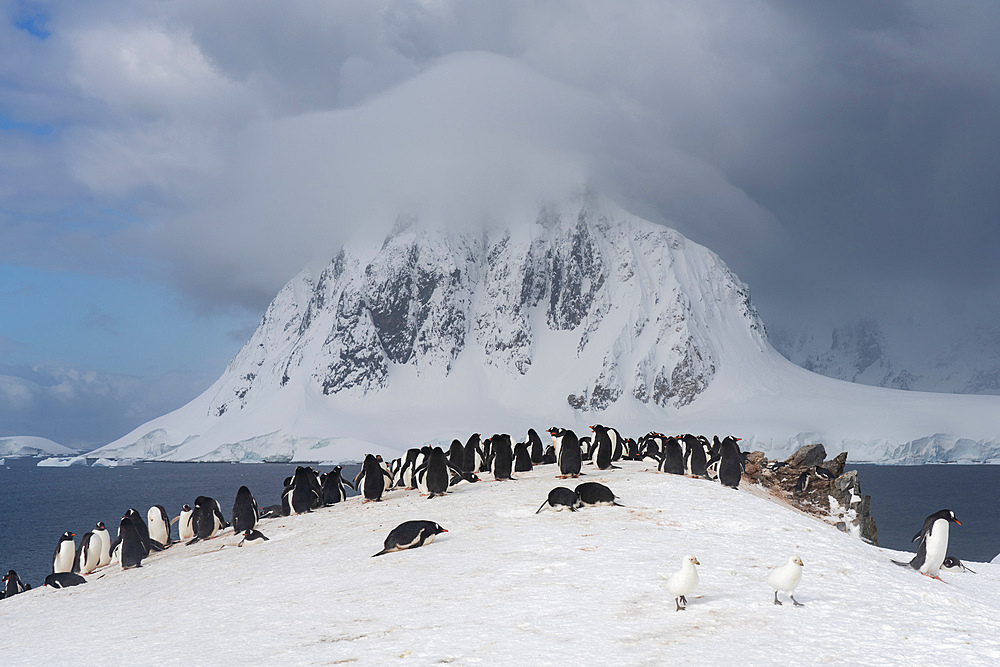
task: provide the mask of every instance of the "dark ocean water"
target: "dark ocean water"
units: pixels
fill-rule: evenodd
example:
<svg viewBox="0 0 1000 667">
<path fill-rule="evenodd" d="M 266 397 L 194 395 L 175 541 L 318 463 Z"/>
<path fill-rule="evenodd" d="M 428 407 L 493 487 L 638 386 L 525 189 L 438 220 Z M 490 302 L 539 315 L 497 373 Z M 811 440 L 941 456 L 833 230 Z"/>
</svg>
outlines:
<svg viewBox="0 0 1000 667">
<path fill-rule="evenodd" d="M 67 530 L 76 533 L 78 546 L 84 534 L 92 530 L 98 521 L 103 521 L 114 539 L 121 516 L 130 508 L 136 508 L 145 519 L 147 510 L 154 504 L 163 505 L 172 519 L 184 504 L 192 504 L 199 494 L 218 499 L 228 520 L 237 491 L 242 484 L 249 487 L 261 507 L 279 504 L 283 480 L 294 472 L 293 464 L 171 463 L 144 463 L 114 468 L 77 466 L 66 468 L 36 467 L 37 460 L 6 458 L 6 465 L 0 468 L 0 573 L 14 568 L 24 582 L 39 586 L 51 569 L 51 559 L 60 536 Z M 358 467 L 344 469 L 344 478 L 352 479 Z M 171 536 L 177 540 L 177 528 L 174 524 Z M 327 472 L 330 467 L 313 466 Z"/>
<path fill-rule="evenodd" d="M 871 512 L 876 522 L 880 546 L 914 552 L 917 545 L 910 541 L 921 528 L 925 517 L 941 509 L 953 509 L 962 526 L 950 526 L 948 552 L 964 561 L 991 561 L 1000 551 L 1000 465 L 949 465 L 889 466 L 848 464 L 847 469 L 857 469 L 863 493 L 872 496 Z"/>
<path fill-rule="evenodd" d="M 0 467 L 0 573 L 14 568 L 23 580 L 35 587 L 51 570 L 51 557 L 61 533 L 67 530 L 77 533 L 77 542 L 101 520 L 115 536 L 119 519 L 127 509 L 134 507 L 144 516 L 153 504 L 162 504 L 173 519 L 184 503 L 191 504 L 199 494 L 218 499 L 228 519 L 237 489 L 247 484 L 262 507 L 279 503 L 283 480 L 295 470 L 292 464 L 141 463 L 120 468 L 38 468 L 35 460 L 8 458 L 4 467 Z M 915 547 L 910 541 L 927 515 L 945 507 L 955 511 L 962 525 L 952 527 L 949 552 L 965 561 L 990 561 L 1000 550 L 1000 466 L 896 466 L 848 465 L 859 472 L 863 493 L 872 495 L 872 513 L 877 524 L 880 546 L 912 551 Z M 344 469 L 346 479 L 353 479 L 357 466 Z"/>
</svg>

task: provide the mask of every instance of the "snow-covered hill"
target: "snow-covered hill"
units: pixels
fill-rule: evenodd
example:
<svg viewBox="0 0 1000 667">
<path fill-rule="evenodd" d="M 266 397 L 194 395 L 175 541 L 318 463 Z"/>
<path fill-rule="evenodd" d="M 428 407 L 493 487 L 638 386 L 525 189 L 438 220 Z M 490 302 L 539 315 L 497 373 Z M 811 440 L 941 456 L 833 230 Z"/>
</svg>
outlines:
<svg viewBox="0 0 1000 667">
<path fill-rule="evenodd" d="M 581 427 L 601 420 L 635 436 L 649 430 L 734 433 L 774 457 L 810 442 L 823 442 L 830 451 L 848 450 L 856 461 L 1000 460 L 1000 398 L 945 396 L 886 391 L 829 380 L 794 366 L 772 349 L 745 287 L 714 253 L 671 230 L 643 221 L 590 196 L 564 205 L 543 207 L 534 219 L 484 229 L 450 229 L 402 216 L 382 245 L 346 247 L 318 277 L 303 272 L 284 287 L 269 306 L 258 328 L 216 383 L 191 403 L 95 451 L 96 456 L 173 460 L 358 460 L 369 451 L 393 454 L 427 441 L 468 436 L 472 431 L 517 433 L 554 424 Z"/>
<path fill-rule="evenodd" d="M 57 456 L 70 456 L 78 453 L 74 450 L 46 438 L 32 436 L 0 436 L 0 457 L 12 456 L 16 457 Z"/>
<path fill-rule="evenodd" d="M 813 322 L 795 331 L 770 329 L 770 341 L 785 357 L 804 368 L 830 377 L 869 385 L 911 390 L 998 395 L 1000 391 L 1000 333 L 996 329 L 975 328 L 954 332 L 935 331 L 929 324 L 911 320 L 887 323 L 874 319 L 865 319 L 825 330 Z"/>
<path fill-rule="evenodd" d="M 1000 642 L 994 622 L 1000 610 L 1000 565 L 969 563 L 978 574 L 944 572 L 945 584 L 890 563 L 904 554 L 874 547 L 744 487 L 737 492 L 712 482 L 644 471 L 642 464 L 625 462 L 623 468 L 580 479 L 608 484 L 627 506 L 534 514 L 551 487 L 576 484 L 556 479 L 553 465 L 518 475 L 517 481 L 459 485 L 449 496 L 428 501 L 409 491 L 392 491 L 382 503 L 361 504 L 358 498 L 306 515 L 264 521 L 260 527 L 271 541 L 238 549 L 232 534 L 190 546 L 177 545 L 146 560 L 140 570 L 97 572 L 86 585 L 64 590 L 34 590 L 0 602 L 0 653 L 6 666 L 57 664 L 70 655 L 101 656 L 112 664 L 340 664 L 380 665 L 401 660 L 419 664 L 563 664 L 601 661 L 613 664 L 732 663 L 735 655 L 745 664 L 994 665 L 1000 661 Z M 390 528 L 410 519 L 433 519 L 449 530 L 428 546 L 374 558 Z M 795 553 L 806 563 L 795 597 L 805 607 L 775 606 L 765 576 Z M 665 581 L 687 553 L 698 557 L 700 582 L 684 612 L 676 612 Z"/>
</svg>

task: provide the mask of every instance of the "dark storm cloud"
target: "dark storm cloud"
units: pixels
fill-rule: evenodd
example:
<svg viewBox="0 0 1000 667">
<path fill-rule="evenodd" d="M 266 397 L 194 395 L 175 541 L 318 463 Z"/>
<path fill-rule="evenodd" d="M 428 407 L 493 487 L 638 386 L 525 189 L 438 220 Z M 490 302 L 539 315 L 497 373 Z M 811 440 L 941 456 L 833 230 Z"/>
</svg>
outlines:
<svg viewBox="0 0 1000 667">
<path fill-rule="evenodd" d="M 488 213 L 499 217 L 585 182 L 641 216 L 672 226 L 717 251 L 752 287 L 766 317 L 786 321 L 819 316 L 852 317 L 908 300 L 948 302 L 976 291 L 994 295 L 1000 273 L 991 255 L 998 245 L 1000 104 L 1000 11 L 994 3 L 725 1 L 671 2 L 444 2 L 406 0 L 323 3 L 250 1 L 48 4 L 44 38 L 11 22 L 0 31 L 0 117 L 41 129 L 0 131 L 0 229 L 16 242 L 0 249 L 3 258 L 42 256 L 46 240 L 67 231 L 65 211 L 83 206 L 89 225 L 70 229 L 104 270 L 155 272 L 209 304 L 241 303 L 258 308 L 302 265 L 327 259 L 341 241 L 359 228 L 387 224 L 404 208 L 477 221 Z"/>
</svg>

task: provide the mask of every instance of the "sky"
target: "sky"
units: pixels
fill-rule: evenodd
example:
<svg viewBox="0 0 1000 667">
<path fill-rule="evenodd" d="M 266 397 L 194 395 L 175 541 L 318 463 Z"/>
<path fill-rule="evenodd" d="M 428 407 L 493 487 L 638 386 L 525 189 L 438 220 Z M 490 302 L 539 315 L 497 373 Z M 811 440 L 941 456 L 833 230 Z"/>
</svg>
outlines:
<svg viewBox="0 0 1000 667">
<path fill-rule="evenodd" d="M 475 223 L 521 217 L 539 202 L 587 185 L 639 216 L 674 228 L 717 252 L 751 288 L 755 303 L 770 329 L 877 316 L 919 322 L 912 336 L 954 336 L 964 330 L 1000 331 L 1000 150 L 1000 7 L 993 2 L 854 1 L 811 3 L 771 0 L 628 1 L 566 0 L 270 2 L 266 0 L 82 2 L 0 0 L 0 434 L 42 435 L 69 445 L 100 445 L 194 397 L 220 374 L 282 285 L 305 266 L 321 266 L 354 234 L 378 234 L 402 211 Z"/>
</svg>

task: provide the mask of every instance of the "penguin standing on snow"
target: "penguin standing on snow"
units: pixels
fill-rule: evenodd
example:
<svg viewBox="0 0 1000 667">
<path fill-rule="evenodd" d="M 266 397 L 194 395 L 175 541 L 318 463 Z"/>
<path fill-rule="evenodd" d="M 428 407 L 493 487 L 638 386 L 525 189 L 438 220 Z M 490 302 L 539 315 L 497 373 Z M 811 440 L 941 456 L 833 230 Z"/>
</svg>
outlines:
<svg viewBox="0 0 1000 667">
<path fill-rule="evenodd" d="M 683 475 L 685 471 L 684 454 L 683 449 L 677 438 L 671 436 L 665 439 L 664 450 L 659 463 L 658 469 L 662 472 L 679 475 Z"/>
<path fill-rule="evenodd" d="M 449 449 L 448 455 L 449 461 L 449 465 L 454 469 L 461 471 L 464 469 L 464 463 L 465 449 L 460 440 L 454 439 Z"/>
<path fill-rule="evenodd" d="M 350 481 L 343 479 L 342 472 L 344 466 L 340 465 L 333 467 L 333 470 L 321 477 L 322 498 L 324 506 L 329 506 L 347 499 L 345 484 L 354 488 Z"/>
<path fill-rule="evenodd" d="M 531 462 L 534 465 L 538 465 L 543 463 L 544 451 L 544 446 L 537 432 L 533 428 L 529 428 L 527 434 L 527 444 L 530 452 Z"/>
<path fill-rule="evenodd" d="M 282 511 L 285 516 L 310 512 L 320 506 L 322 492 L 318 480 L 313 480 L 314 474 L 310 468 L 303 466 L 298 466 L 283 490 L 281 495 Z"/>
<path fill-rule="evenodd" d="M 243 485 L 238 490 L 235 498 L 232 513 L 232 524 L 235 534 L 252 530 L 256 525 L 260 517 L 260 512 L 259 507 L 252 493 L 247 486 Z"/>
<path fill-rule="evenodd" d="M 56 573 L 71 572 L 74 564 L 76 547 L 74 538 L 76 534 L 66 530 L 61 536 L 53 554 L 53 566 L 52 571 Z"/>
<path fill-rule="evenodd" d="M 496 434 L 491 438 L 492 452 L 490 463 L 490 470 L 496 481 L 510 480 L 513 467 L 513 454 L 510 436 L 505 434 Z"/>
<path fill-rule="evenodd" d="M 686 450 L 685 452 L 687 473 L 693 477 L 707 477 L 707 458 L 704 444 L 696 437 L 690 434 L 685 434 L 683 438 Z"/>
<path fill-rule="evenodd" d="M 391 552 L 415 548 L 431 543 L 437 535 L 448 531 L 433 521 L 406 521 L 392 530 L 385 540 L 383 550 L 373 555 L 375 557 Z"/>
<path fill-rule="evenodd" d="M 728 435 L 721 441 L 718 455 L 720 459 L 718 473 L 719 480 L 723 485 L 736 489 L 739 485 L 744 469 L 744 459 L 738 444 L 739 439 Z"/>
<path fill-rule="evenodd" d="M 198 496 L 195 501 L 192 513 L 192 524 L 194 536 L 187 544 L 191 544 L 200 540 L 210 539 L 218 532 L 227 525 L 221 510 L 219 502 L 213 498 L 204 496 Z"/>
<path fill-rule="evenodd" d="M 909 566 L 925 575 L 935 579 L 942 580 L 937 575 L 947 553 L 950 523 L 961 525 L 951 509 L 942 509 L 926 518 L 921 529 L 911 541 L 920 540 L 916 554 L 909 562 L 891 561 L 898 565 Z"/>
<path fill-rule="evenodd" d="M 590 427 L 594 432 L 594 441 L 593 454 L 591 458 L 593 462 L 599 469 L 603 470 L 617 467 L 612 465 L 614 450 L 614 445 L 608 428 L 599 424 Z"/>
<path fill-rule="evenodd" d="M 463 467 L 463 471 L 471 473 L 484 472 L 481 468 L 483 460 L 483 455 L 480 443 L 481 434 L 477 433 L 473 433 L 466 442 Z"/>
<path fill-rule="evenodd" d="M 23 584 L 15 570 L 10 570 L 2 577 L 2 587 L 0 587 L 0 599 L 6 599 L 30 589 L 30 585 Z"/>
<path fill-rule="evenodd" d="M 161 505 L 153 505 L 147 512 L 148 527 L 151 543 L 154 542 L 164 548 L 170 545 L 170 521 L 165 508 Z"/>
<path fill-rule="evenodd" d="M 422 485 L 425 487 L 428 499 L 446 494 L 451 480 L 451 471 L 447 457 L 441 447 L 434 447 L 417 473 L 422 479 Z"/>
<path fill-rule="evenodd" d="M 362 468 L 354 480 L 354 486 L 363 496 L 363 503 L 381 501 L 382 495 L 386 489 L 386 485 L 392 481 L 390 475 L 381 466 L 376 455 L 367 454 L 363 463 Z"/>
<path fill-rule="evenodd" d="M 513 472 L 527 472 L 533 470 L 533 465 L 529 448 L 527 443 L 522 442 L 515 445 L 513 452 Z"/>
<path fill-rule="evenodd" d="M 98 567 L 103 567 L 111 563 L 110 549 L 112 541 L 105 525 L 103 522 L 98 522 L 93 532 L 96 537 L 100 539 L 101 545 Z"/>
<path fill-rule="evenodd" d="M 174 519 L 178 524 L 178 529 L 179 539 L 185 542 L 194 537 L 194 533 L 192 521 L 193 510 L 189 504 L 184 504 L 178 516 Z"/>
<path fill-rule="evenodd" d="M 93 532 L 88 532 L 83 537 L 76 553 L 72 571 L 84 575 L 89 574 L 96 570 L 100 562 L 103 543 L 100 537 Z"/>
<path fill-rule="evenodd" d="M 139 534 L 141 543 L 144 550 L 144 557 L 148 557 L 149 553 L 154 547 L 151 542 L 148 528 L 142 517 L 136 509 L 132 508 L 125 513 L 125 516 L 129 517 L 135 526 Z M 162 546 L 158 546 L 157 550 L 162 550 Z"/>
<path fill-rule="evenodd" d="M 141 534 L 132 516 L 127 513 L 120 521 L 117 538 L 112 546 L 112 553 L 116 554 L 123 570 L 132 568 L 141 567 L 141 562 L 149 554 L 142 542 Z"/>
<path fill-rule="evenodd" d="M 581 475 L 582 461 L 582 454 L 578 438 L 572 430 L 553 427 L 547 429 L 552 438 L 560 473 L 557 477 L 561 479 L 569 477 L 575 478 Z"/>
</svg>

